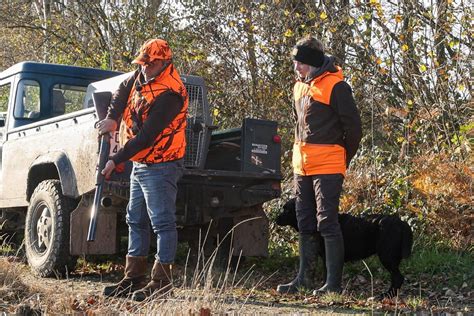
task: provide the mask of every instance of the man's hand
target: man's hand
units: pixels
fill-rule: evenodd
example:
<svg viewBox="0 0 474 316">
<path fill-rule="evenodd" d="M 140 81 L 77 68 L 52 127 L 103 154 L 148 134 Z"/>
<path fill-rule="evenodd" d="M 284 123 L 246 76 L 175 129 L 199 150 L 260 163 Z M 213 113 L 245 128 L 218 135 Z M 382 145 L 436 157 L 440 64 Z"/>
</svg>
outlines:
<svg viewBox="0 0 474 316">
<path fill-rule="evenodd" d="M 97 127 L 99 131 L 99 134 L 102 135 L 110 132 L 114 132 L 117 128 L 117 123 L 115 120 L 111 119 L 105 119 L 97 123 Z"/>
<path fill-rule="evenodd" d="M 106 179 L 109 179 L 111 174 L 114 170 L 115 168 L 115 164 L 113 160 L 108 160 L 104 168 L 101 172 L 101 174 L 105 176 Z"/>
</svg>

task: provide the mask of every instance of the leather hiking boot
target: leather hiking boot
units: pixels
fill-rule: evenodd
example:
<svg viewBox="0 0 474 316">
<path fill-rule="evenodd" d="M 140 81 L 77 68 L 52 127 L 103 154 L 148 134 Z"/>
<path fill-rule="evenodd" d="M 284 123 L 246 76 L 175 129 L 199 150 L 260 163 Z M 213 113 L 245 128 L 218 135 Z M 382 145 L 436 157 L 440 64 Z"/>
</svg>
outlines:
<svg viewBox="0 0 474 316">
<path fill-rule="evenodd" d="M 327 276 L 325 284 L 319 289 L 313 291 L 313 295 L 321 295 L 327 293 L 342 293 L 342 289 L 341 285 L 342 281 L 342 276 L 344 261 L 344 243 L 342 235 L 338 236 L 324 237 L 326 258 Z"/>
<path fill-rule="evenodd" d="M 151 274 L 151 281 L 143 288 L 134 292 L 132 296 L 132 300 L 138 301 L 142 301 L 154 294 L 161 293 L 165 293 L 171 290 L 172 286 L 171 264 L 163 264 L 159 261 L 155 261 Z"/>
<path fill-rule="evenodd" d="M 106 286 L 103 291 L 103 295 L 108 297 L 113 296 L 127 296 L 135 291 L 144 287 L 147 285 L 147 257 L 143 256 L 126 256 L 126 264 L 124 272 L 124 277 L 121 281 L 116 284 L 110 286 Z"/>
<path fill-rule="evenodd" d="M 300 258 L 299 271 L 297 277 L 292 281 L 290 283 L 278 285 L 277 292 L 281 294 L 292 294 L 297 292 L 300 288 L 313 289 L 316 276 L 316 269 L 319 247 L 318 241 L 316 238 L 315 234 L 300 234 L 299 239 L 299 248 Z"/>
</svg>

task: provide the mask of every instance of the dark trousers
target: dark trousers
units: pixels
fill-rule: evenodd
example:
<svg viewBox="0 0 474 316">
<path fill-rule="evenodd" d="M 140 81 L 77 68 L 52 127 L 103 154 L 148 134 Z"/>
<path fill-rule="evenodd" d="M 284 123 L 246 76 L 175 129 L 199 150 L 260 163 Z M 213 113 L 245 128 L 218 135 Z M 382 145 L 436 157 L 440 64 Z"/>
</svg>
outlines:
<svg viewBox="0 0 474 316">
<path fill-rule="evenodd" d="M 296 202 L 296 212 L 299 230 L 303 234 L 312 234 L 319 230 L 322 237 L 342 236 L 341 229 L 338 220 L 339 201 L 344 177 L 340 174 L 315 175 L 311 176 L 303 176 L 294 174 Z"/>
</svg>

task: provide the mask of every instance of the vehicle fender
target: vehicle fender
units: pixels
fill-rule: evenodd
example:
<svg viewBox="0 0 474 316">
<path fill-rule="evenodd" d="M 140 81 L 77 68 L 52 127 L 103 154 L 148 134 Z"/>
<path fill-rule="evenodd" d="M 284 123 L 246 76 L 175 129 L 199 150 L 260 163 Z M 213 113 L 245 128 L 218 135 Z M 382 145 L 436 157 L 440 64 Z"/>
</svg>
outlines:
<svg viewBox="0 0 474 316">
<path fill-rule="evenodd" d="M 77 186 L 77 182 L 73 167 L 72 166 L 69 159 L 65 153 L 60 151 L 55 151 L 44 154 L 36 158 L 29 169 L 27 181 L 28 182 L 27 189 L 27 200 L 29 201 L 36 186 L 42 181 L 48 179 L 59 179 L 61 184 L 63 195 L 75 198 L 79 196 Z"/>
</svg>

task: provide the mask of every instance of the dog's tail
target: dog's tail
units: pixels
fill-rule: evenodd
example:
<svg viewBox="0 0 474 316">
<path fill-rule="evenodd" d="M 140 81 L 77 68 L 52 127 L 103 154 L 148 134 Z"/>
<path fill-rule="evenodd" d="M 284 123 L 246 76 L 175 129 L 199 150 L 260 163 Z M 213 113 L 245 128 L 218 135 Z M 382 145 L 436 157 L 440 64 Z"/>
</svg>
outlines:
<svg viewBox="0 0 474 316">
<path fill-rule="evenodd" d="M 410 226 L 406 222 L 402 221 L 402 245 L 401 254 L 402 258 L 408 258 L 411 254 L 413 243 L 413 234 Z"/>
</svg>

